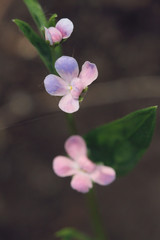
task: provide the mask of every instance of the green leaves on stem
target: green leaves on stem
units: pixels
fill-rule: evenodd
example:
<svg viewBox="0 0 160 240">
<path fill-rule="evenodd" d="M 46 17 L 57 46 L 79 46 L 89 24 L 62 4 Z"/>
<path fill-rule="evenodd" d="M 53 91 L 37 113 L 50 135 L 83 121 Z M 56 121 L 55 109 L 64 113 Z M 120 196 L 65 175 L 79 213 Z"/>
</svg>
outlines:
<svg viewBox="0 0 160 240">
<path fill-rule="evenodd" d="M 47 27 L 52 27 L 53 25 L 53 28 L 56 24 L 56 19 L 58 15 L 57 14 L 53 14 L 49 19 L 48 24 L 49 26 Z"/>
<path fill-rule="evenodd" d="M 54 64 L 57 59 L 61 56 L 61 49 L 60 45 L 52 46 L 49 45 L 44 39 L 44 27 L 48 27 L 52 25 L 50 24 L 55 24 L 55 20 L 57 16 L 57 14 L 53 14 L 51 18 L 50 18 L 48 22 L 41 6 L 38 2 L 37 0 L 23 0 L 26 5 L 32 17 L 40 32 L 42 36 L 41 38 L 32 28 L 29 24 L 23 21 L 18 19 L 14 19 L 13 22 L 17 25 L 24 35 L 36 49 L 38 52 L 41 59 L 49 71 L 51 73 L 55 73 Z"/>
<path fill-rule="evenodd" d="M 24 35 L 31 43 L 37 50 L 40 56 L 40 57 L 50 72 L 52 73 L 54 72 L 54 68 L 52 62 L 52 56 L 50 46 L 46 43 L 47 42 L 43 39 L 37 34 L 34 31 L 30 26 L 29 24 L 23 21 L 18 19 L 14 19 L 13 21 L 19 28 L 23 33 Z"/>
<path fill-rule="evenodd" d="M 147 149 L 151 141 L 155 125 L 156 113 L 156 107 L 149 107 L 132 113 L 120 119 L 105 125 L 99 127 L 91 131 L 84 137 L 87 143 L 89 151 L 89 155 L 90 159 L 96 162 L 103 162 L 104 164 L 112 167 L 116 170 L 117 176 L 121 176 L 126 174 L 135 167 L 135 166 Z"/>
<path fill-rule="evenodd" d="M 32 17 L 40 32 L 43 32 L 44 28 L 44 26 L 48 27 L 48 23 L 42 8 L 40 4 L 39 4 L 37 0 L 23 0 L 29 11 Z"/>
</svg>

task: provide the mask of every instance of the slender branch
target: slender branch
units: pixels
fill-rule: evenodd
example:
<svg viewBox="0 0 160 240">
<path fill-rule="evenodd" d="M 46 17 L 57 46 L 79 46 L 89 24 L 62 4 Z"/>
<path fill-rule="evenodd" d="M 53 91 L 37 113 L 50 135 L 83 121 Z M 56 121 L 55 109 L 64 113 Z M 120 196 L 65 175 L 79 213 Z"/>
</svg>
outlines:
<svg viewBox="0 0 160 240">
<path fill-rule="evenodd" d="M 94 230 L 96 238 L 95 240 L 108 240 L 104 227 L 102 223 L 101 217 L 98 209 L 98 205 L 96 197 L 96 195 L 93 188 L 92 188 L 86 196 L 86 200 L 87 200 L 88 207 L 90 214 L 92 222 L 92 226 Z"/>
<path fill-rule="evenodd" d="M 67 124 L 68 122 L 69 131 L 71 135 L 77 134 L 78 131 L 77 130 L 75 122 L 73 115 L 74 114 L 66 114 Z"/>
</svg>

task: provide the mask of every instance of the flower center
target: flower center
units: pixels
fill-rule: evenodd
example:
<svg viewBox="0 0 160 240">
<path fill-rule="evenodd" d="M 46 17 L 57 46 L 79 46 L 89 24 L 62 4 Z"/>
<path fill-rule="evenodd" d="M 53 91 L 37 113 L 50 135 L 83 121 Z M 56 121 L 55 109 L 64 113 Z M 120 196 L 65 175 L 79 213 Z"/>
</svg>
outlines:
<svg viewBox="0 0 160 240">
<path fill-rule="evenodd" d="M 69 91 L 70 91 L 74 88 L 70 85 L 67 87 Z"/>
</svg>

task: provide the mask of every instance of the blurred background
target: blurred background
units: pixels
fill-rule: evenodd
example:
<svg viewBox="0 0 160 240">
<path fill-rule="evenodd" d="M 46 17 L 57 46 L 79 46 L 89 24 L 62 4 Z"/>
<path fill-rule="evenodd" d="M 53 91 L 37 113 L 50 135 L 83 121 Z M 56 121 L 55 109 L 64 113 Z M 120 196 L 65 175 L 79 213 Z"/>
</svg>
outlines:
<svg viewBox="0 0 160 240">
<path fill-rule="evenodd" d="M 36 28 L 22 0 L 0 0 L 0 26 L 1 30 L 0 45 L 0 240 L 20 240 L 51 240 L 56 239 L 54 233 L 64 227 L 74 227 L 89 234 L 92 234 L 84 195 L 74 191 L 69 187 L 70 178 L 59 178 L 52 172 L 52 160 L 56 155 L 64 154 L 64 142 L 69 135 L 64 112 L 60 112 L 57 106 L 59 99 L 48 95 L 44 90 L 43 81 L 48 72 L 38 57 L 36 52 L 11 20 L 17 18 L 29 22 L 33 28 Z M 160 101 L 160 2 L 155 0 L 51 0 L 40 0 L 48 19 L 54 13 L 58 13 L 58 19 L 66 17 L 73 21 L 75 28 L 71 37 L 63 45 L 64 55 L 75 56 L 80 66 L 87 60 L 96 63 L 99 70 L 98 80 L 90 87 L 86 97 L 81 105 L 81 109 L 75 115 L 79 132 L 82 135 L 98 125 L 114 120 L 138 109 L 154 105 L 159 105 Z M 159 148 L 160 140 L 160 129 L 158 120 L 152 143 L 149 149 L 135 169 L 127 176 L 119 179 L 109 186 L 105 187 L 97 186 L 98 199 L 101 212 L 110 240 L 160 240 L 160 152 Z"/>
</svg>

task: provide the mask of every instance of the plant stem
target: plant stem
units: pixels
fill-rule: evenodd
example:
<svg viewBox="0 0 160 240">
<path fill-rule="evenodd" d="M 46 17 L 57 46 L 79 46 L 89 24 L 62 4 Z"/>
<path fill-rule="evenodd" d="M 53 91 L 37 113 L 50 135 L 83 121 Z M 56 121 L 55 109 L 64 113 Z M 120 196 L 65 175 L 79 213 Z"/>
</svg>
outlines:
<svg viewBox="0 0 160 240">
<path fill-rule="evenodd" d="M 92 226 L 95 232 L 96 239 L 94 240 L 106 240 L 108 239 L 106 235 L 105 230 L 103 227 L 102 220 L 101 222 L 101 217 L 99 212 L 98 207 L 96 196 L 96 195 L 93 188 L 92 188 L 86 196 L 87 197 L 87 201 L 90 214 L 92 222 Z"/>
<path fill-rule="evenodd" d="M 75 122 L 73 115 L 74 114 L 66 114 L 67 124 L 68 122 L 69 131 L 71 135 L 77 134 L 77 130 Z"/>
</svg>

